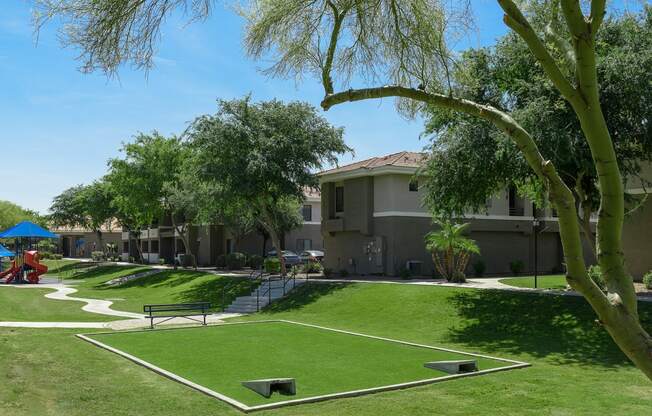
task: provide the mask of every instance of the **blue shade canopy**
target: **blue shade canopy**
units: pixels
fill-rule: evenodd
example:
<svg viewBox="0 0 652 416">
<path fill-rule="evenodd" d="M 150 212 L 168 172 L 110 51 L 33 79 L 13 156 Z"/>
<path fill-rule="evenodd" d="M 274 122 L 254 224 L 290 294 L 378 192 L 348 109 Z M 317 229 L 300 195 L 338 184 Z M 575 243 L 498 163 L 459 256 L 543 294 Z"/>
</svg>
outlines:
<svg viewBox="0 0 652 416">
<path fill-rule="evenodd" d="M 7 257 L 14 257 L 15 255 L 16 254 L 12 252 L 7 249 L 2 245 L 0 243 L 0 258 Z"/>
<path fill-rule="evenodd" d="M 4 232 L 0 233 L 0 238 L 59 238 L 59 236 L 45 229 L 40 226 L 29 221 L 23 221 L 12 227 Z"/>
</svg>

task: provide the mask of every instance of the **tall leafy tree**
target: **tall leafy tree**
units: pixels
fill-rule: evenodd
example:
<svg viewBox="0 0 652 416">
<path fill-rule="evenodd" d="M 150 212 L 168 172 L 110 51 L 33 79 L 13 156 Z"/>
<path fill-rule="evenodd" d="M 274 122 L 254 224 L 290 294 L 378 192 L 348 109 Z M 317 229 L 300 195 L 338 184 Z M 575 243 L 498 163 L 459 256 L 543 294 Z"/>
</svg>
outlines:
<svg viewBox="0 0 652 416">
<path fill-rule="evenodd" d="M 81 195 L 86 187 L 83 185 L 77 185 L 65 190 L 54 198 L 49 210 L 49 218 L 54 225 L 61 226 L 86 226 L 87 222 L 86 212 Z"/>
<path fill-rule="evenodd" d="M 220 100 L 217 114 L 203 116 L 195 120 L 188 132 L 189 144 L 193 150 L 194 163 L 200 179 L 211 184 L 215 198 L 226 212 L 243 208 L 254 217 L 269 234 L 281 262 L 283 274 L 285 269 L 281 251 L 280 236 L 288 222 L 288 217 L 298 218 L 299 208 L 297 201 L 303 201 L 305 187 L 318 187 L 318 182 L 314 172 L 327 163 L 335 163 L 338 155 L 350 150 L 342 140 L 343 129 L 333 127 L 308 104 L 297 102 L 285 103 L 275 100 L 253 104 L 249 98 L 228 101 Z"/>
<path fill-rule="evenodd" d="M 458 96 L 454 70 L 458 58 L 448 47 L 449 39 L 457 37 L 470 25 L 469 2 L 446 2 L 439 0 L 252 0 L 243 14 L 249 20 L 245 42 L 248 53 L 254 57 L 270 57 L 274 63 L 268 72 L 273 75 L 300 77 L 306 74 L 317 76 L 324 88 L 323 110 L 346 102 L 395 97 L 400 111 L 409 116 L 424 110 L 428 106 L 436 106 L 483 119 L 515 143 L 520 155 L 546 189 L 547 198 L 558 214 L 569 284 L 585 297 L 621 350 L 652 380 L 652 338 L 640 324 L 633 281 L 625 268 L 622 245 L 622 231 L 625 212 L 624 186 L 612 135 L 602 108 L 597 67 L 599 56 L 597 36 L 608 16 L 606 0 L 534 0 L 530 1 L 496 0 L 504 12 L 503 21 L 525 44 L 543 70 L 543 79 L 532 79 L 533 83 L 550 82 L 568 104 L 578 121 L 598 179 L 599 203 L 596 251 L 608 287 L 605 294 L 590 278 L 584 260 L 576 198 L 552 160 L 543 155 L 538 145 L 541 138 L 518 122 L 508 108 L 498 107 L 481 99 L 474 100 Z M 127 60 L 141 66 L 151 63 L 150 49 L 165 15 L 176 6 L 202 4 L 207 2 L 152 0 L 116 2 L 109 0 L 42 0 L 38 9 L 43 17 L 62 16 L 69 21 L 63 39 L 79 47 L 87 69 L 100 68 L 110 72 Z M 193 18 L 208 16 L 210 8 L 194 7 Z"/>
<path fill-rule="evenodd" d="M 107 183 L 101 180 L 98 180 L 89 185 L 80 185 L 69 188 L 65 190 L 54 198 L 50 210 L 49 219 L 54 225 L 86 228 L 94 232 L 98 237 L 100 250 L 104 251 L 103 236 L 102 228 L 106 227 L 110 228 L 112 219 L 116 216 L 113 203 L 113 196 Z"/>
<path fill-rule="evenodd" d="M 9 201 L 0 200 L 0 230 L 4 230 L 18 223 L 25 220 L 34 222 L 44 226 L 47 225 L 47 219 L 37 213 L 37 212 L 29 210 Z"/>
<path fill-rule="evenodd" d="M 508 108 L 516 120 L 540 138 L 538 145 L 544 157 L 553 161 L 566 185 L 573 192 L 584 235 L 593 246 L 590 216 L 599 209 L 599 194 L 597 173 L 579 123 L 571 107 L 548 80 L 533 56 L 527 52 L 527 44 L 513 33 L 505 36 L 493 47 L 467 51 L 462 56 L 460 65 L 454 68 L 458 95 L 471 100 L 483 100 L 497 107 Z M 466 212 L 484 210 L 486 199 L 512 183 L 534 200 L 542 202 L 545 189 L 513 143 L 484 120 L 431 105 L 426 111 L 427 120 L 426 131 L 434 136 L 431 155 L 425 170 L 428 204 L 437 215 L 460 215 Z M 600 100 L 604 108 L 607 122 L 614 134 L 614 146 L 624 179 L 640 176 L 641 164 L 652 159 L 652 130 L 649 121 L 652 115 L 652 83 L 646 81 L 652 71 L 652 9 L 647 8 L 639 15 L 622 15 L 606 21 L 596 40 L 598 54 L 597 69 L 600 85 Z"/>
<path fill-rule="evenodd" d="M 180 172 L 186 152 L 180 139 L 175 137 L 168 138 L 154 132 L 150 134 L 140 134 L 134 138 L 134 142 L 123 144 L 124 157 L 112 159 L 109 163 L 110 170 L 106 178 L 108 184 L 114 195 L 114 204 L 122 221 L 136 238 L 139 255 L 142 259 L 142 248 L 140 242 L 140 231 L 151 226 L 171 210 L 175 203 L 184 199 L 170 192 L 176 186 L 170 183 L 175 181 Z M 181 237 L 188 253 L 192 255 L 192 246 L 188 241 L 187 233 L 182 233 Z"/>
</svg>

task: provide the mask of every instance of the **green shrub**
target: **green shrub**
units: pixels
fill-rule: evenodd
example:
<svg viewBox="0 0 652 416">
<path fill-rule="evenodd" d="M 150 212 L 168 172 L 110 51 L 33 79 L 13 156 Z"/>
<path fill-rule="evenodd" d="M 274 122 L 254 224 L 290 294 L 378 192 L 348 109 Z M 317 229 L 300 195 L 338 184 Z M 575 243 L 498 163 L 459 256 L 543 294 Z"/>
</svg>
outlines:
<svg viewBox="0 0 652 416">
<path fill-rule="evenodd" d="M 325 278 L 329 278 L 332 275 L 333 271 L 331 268 L 324 268 L 323 270 L 323 274 Z"/>
<path fill-rule="evenodd" d="M 267 257 L 264 261 L 264 268 L 265 272 L 270 273 L 280 273 L 281 267 L 279 259 L 276 257 Z"/>
<path fill-rule="evenodd" d="M 478 259 L 473 265 L 474 275 L 477 277 L 482 277 L 484 274 L 486 270 L 486 264 L 482 259 Z"/>
<path fill-rule="evenodd" d="M 166 264 L 166 260 L 164 258 L 160 258 L 159 260 L 159 264 L 161 265 L 165 265 Z"/>
<path fill-rule="evenodd" d="M 515 276 L 519 274 L 523 271 L 524 267 L 524 262 L 521 260 L 515 260 L 511 262 L 510 261 L 509 266 L 511 271 Z"/>
<path fill-rule="evenodd" d="M 607 290 L 606 289 L 606 284 L 604 279 L 602 273 L 601 269 L 599 265 L 593 265 L 588 268 L 587 272 L 590 279 L 594 281 L 599 288 L 603 291 Z"/>
<path fill-rule="evenodd" d="M 52 254 L 51 257 L 53 260 L 61 260 L 63 259 L 63 255 L 61 254 Z"/>
<path fill-rule="evenodd" d="M 305 264 L 304 264 L 301 270 L 305 273 L 319 273 L 323 271 L 323 267 L 320 263 L 316 262 L 309 262 Z"/>
<path fill-rule="evenodd" d="M 220 268 L 222 268 L 226 267 L 226 256 L 225 254 L 221 254 L 217 256 L 216 261 L 216 266 Z"/>
<path fill-rule="evenodd" d="M 643 283 L 646 289 L 651 290 L 652 290 L 652 271 L 648 271 L 643 277 Z"/>
<path fill-rule="evenodd" d="M 248 259 L 248 265 L 253 269 L 259 269 L 262 265 L 264 261 L 263 257 L 259 255 L 251 255 Z"/>
<path fill-rule="evenodd" d="M 407 268 L 405 267 L 401 267 L 398 272 L 399 277 L 404 280 L 408 280 L 411 279 L 412 275 L 411 271 Z"/>
<path fill-rule="evenodd" d="M 243 253 L 237 252 L 227 254 L 225 259 L 226 263 L 226 267 L 231 270 L 238 270 L 243 268 L 246 264 L 246 255 Z"/>
<path fill-rule="evenodd" d="M 349 275 L 349 273 L 347 269 L 341 269 L 339 273 L 341 277 L 348 277 Z"/>
<path fill-rule="evenodd" d="M 106 259 L 105 253 L 101 251 L 93 251 L 91 254 L 91 256 L 92 260 L 97 262 L 101 261 L 105 261 Z"/>
<path fill-rule="evenodd" d="M 54 254 L 46 251 L 44 252 L 39 252 L 39 255 L 40 259 L 45 260 L 52 259 Z"/>
</svg>

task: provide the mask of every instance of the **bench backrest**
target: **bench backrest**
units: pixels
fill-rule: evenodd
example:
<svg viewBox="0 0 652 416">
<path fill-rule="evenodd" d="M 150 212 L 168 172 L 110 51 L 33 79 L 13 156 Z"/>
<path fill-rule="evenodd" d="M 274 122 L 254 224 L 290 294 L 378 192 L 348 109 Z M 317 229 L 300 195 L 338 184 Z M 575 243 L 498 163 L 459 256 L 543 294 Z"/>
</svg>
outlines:
<svg viewBox="0 0 652 416">
<path fill-rule="evenodd" d="M 168 304 L 152 304 L 144 305 L 144 312 L 151 314 L 159 312 L 169 312 L 192 311 L 198 311 L 205 312 L 211 309 L 211 303 L 207 302 L 198 302 L 196 303 Z"/>
</svg>

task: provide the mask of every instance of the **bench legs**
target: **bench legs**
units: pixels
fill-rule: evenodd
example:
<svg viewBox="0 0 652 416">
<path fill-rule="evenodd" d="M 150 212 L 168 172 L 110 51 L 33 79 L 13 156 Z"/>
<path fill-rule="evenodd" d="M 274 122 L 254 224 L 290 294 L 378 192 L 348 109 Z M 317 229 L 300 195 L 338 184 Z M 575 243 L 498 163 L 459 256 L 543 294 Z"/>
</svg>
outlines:
<svg viewBox="0 0 652 416">
<path fill-rule="evenodd" d="M 145 318 L 151 319 L 150 320 L 150 329 L 154 329 L 154 319 L 158 317 L 156 316 L 149 316 Z M 200 322 L 203 326 L 207 326 L 207 313 L 202 314 L 203 318 L 203 322 Z M 199 322 L 199 321 L 188 316 L 179 316 L 177 317 L 188 319 L 192 321 Z M 176 316 L 174 317 L 169 317 L 163 321 L 159 322 L 161 323 L 171 319 L 176 318 Z"/>
</svg>

